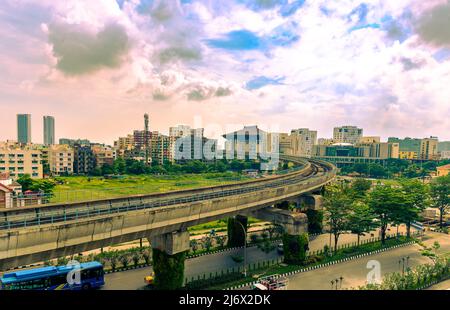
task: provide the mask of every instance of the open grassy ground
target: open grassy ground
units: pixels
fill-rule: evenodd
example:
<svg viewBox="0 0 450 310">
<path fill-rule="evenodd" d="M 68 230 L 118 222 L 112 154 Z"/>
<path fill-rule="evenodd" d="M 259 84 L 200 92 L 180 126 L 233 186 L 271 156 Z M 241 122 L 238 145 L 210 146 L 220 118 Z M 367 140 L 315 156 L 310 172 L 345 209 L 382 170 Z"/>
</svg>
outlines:
<svg viewBox="0 0 450 310">
<path fill-rule="evenodd" d="M 58 178 L 65 182 L 65 184 L 55 186 L 54 195 L 50 202 L 68 202 L 107 198 L 117 197 L 129 195 L 155 193 L 217 185 L 234 183 L 235 182 L 248 180 L 248 178 L 235 173 L 208 173 L 206 174 L 160 175 L 161 176 L 153 175 L 127 176 L 122 179 L 105 179 L 101 177 L 93 177 L 75 176 Z"/>
</svg>

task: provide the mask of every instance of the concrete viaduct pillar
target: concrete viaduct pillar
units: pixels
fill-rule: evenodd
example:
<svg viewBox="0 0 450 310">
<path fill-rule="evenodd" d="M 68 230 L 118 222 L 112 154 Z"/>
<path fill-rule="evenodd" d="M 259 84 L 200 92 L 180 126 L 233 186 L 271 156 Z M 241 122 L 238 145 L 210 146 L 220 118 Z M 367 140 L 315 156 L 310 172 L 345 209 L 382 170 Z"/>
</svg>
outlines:
<svg viewBox="0 0 450 310">
<path fill-rule="evenodd" d="M 284 259 L 285 262 L 291 264 L 300 264 L 305 261 L 308 248 L 308 220 L 307 215 L 303 213 L 280 209 L 271 207 L 252 212 L 254 217 L 275 223 L 284 227 L 283 241 Z"/>
<path fill-rule="evenodd" d="M 190 246 L 189 243 L 189 231 L 184 230 L 159 235 L 149 238 L 152 248 L 153 264 L 153 268 L 155 276 L 154 284 L 156 289 L 177 289 L 183 287 L 184 278 L 185 258 Z"/>
<path fill-rule="evenodd" d="M 248 217 L 241 215 L 237 215 L 228 219 L 227 232 L 228 237 L 227 245 L 230 247 L 241 247 L 245 245 L 245 237 L 247 236 L 248 222 Z"/>
<path fill-rule="evenodd" d="M 303 213 L 297 212 L 293 212 L 288 210 L 280 209 L 272 207 L 261 209 L 253 212 L 252 216 L 259 219 L 272 222 L 274 224 L 282 226 L 287 234 L 294 235 L 299 235 L 303 233 L 307 232 L 307 216 Z"/>
<path fill-rule="evenodd" d="M 323 209 L 323 196 L 315 194 L 310 194 L 312 195 L 303 195 L 298 197 L 297 200 L 297 206 L 300 207 L 305 207 L 310 210 L 319 211 Z"/>
</svg>

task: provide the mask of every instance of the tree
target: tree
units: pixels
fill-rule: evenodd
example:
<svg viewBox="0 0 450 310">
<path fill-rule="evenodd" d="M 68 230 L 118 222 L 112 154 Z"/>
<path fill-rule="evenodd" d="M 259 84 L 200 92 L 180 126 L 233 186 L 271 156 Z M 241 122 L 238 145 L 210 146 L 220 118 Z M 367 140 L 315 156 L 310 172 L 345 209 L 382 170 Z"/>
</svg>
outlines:
<svg viewBox="0 0 450 310">
<path fill-rule="evenodd" d="M 368 204 L 372 212 L 375 216 L 378 221 L 378 226 L 380 227 L 381 235 L 381 241 L 384 246 L 385 243 L 387 226 L 394 222 L 398 219 L 398 210 L 403 209 L 405 205 L 404 201 L 405 197 L 402 191 L 393 187 L 389 185 L 378 185 L 369 195 Z"/>
<path fill-rule="evenodd" d="M 369 175 L 372 177 L 377 178 L 381 178 L 387 175 L 386 171 L 382 165 L 375 163 L 373 164 L 369 164 Z"/>
<path fill-rule="evenodd" d="M 418 180 L 401 180 L 400 185 L 403 192 L 407 197 L 405 200 L 406 205 L 405 208 L 401 209 L 399 215 L 399 220 L 407 225 L 407 236 L 410 237 L 410 233 L 411 223 L 419 219 L 421 213 L 429 204 L 429 192 L 427 187 Z"/>
<path fill-rule="evenodd" d="M 313 234 L 315 234 L 322 233 L 323 225 L 323 211 L 319 210 L 307 209 L 305 213 L 306 213 L 308 220 L 308 233 Z"/>
<path fill-rule="evenodd" d="M 22 191 L 24 192 L 30 189 L 33 184 L 33 178 L 32 180 L 29 174 L 24 174 L 24 175 L 18 178 L 17 181 L 22 187 Z"/>
<path fill-rule="evenodd" d="M 351 207 L 351 213 L 349 217 L 349 229 L 352 233 L 357 235 L 357 244 L 359 247 L 360 241 L 360 236 L 364 236 L 365 234 L 370 232 L 376 227 L 376 223 L 374 221 L 374 215 L 367 204 L 363 202 L 354 202 Z"/>
<path fill-rule="evenodd" d="M 332 233 L 334 237 L 334 251 L 337 252 L 337 246 L 340 235 L 349 229 L 349 216 L 351 212 L 351 204 L 350 191 L 348 186 L 344 184 L 340 184 L 327 187 L 324 197 L 324 205 L 325 213 L 324 213 L 326 221 L 330 229 L 330 233 Z"/>
<path fill-rule="evenodd" d="M 106 163 L 101 166 L 101 175 L 102 175 L 105 176 L 103 175 L 115 174 L 115 171 L 114 166 Z"/>
<path fill-rule="evenodd" d="M 450 175 L 439 177 L 431 181 L 431 193 L 432 205 L 440 210 L 440 228 L 444 227 L 443 226 L 443 217 L 446 211 L 450 205 Z"/>
<path fill-rule="evenodd" d="M 360 199 L 364 198 L 369 190 L 371 189 L 372 183 L 370 180 L 368 180 L 361 178 L 359 178 L 352 182 L 351 186 L 352 194 L 355 199 Z"/>
<path fill-rule="evenodd" d="M 126 172 L 126 163 L 125 161 L 121 156 L 114 161 L 114 169 L 116 173 L 121 174 L 125 174 Z"/>
</svg>

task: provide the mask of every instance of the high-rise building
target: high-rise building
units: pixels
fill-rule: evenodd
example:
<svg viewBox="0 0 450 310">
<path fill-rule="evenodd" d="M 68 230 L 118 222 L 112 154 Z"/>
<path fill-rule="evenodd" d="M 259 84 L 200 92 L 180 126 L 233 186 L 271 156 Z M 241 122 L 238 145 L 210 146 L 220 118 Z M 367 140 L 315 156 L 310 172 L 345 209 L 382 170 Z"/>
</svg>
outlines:
<svg viewBox="0 0 450 310">
<path fill-rule="evenodd" d="M 31 114 L 18 114 L 17 117 L 17 133 L 18 133 L 17 137 L 17 141 L 24 144 L 31 143 Z"/>
<path fill-rule="evenodd" d="M 44 133 L 43 131 L 44 141 L 44 145 L 51 145 L 55 144 L 55 120 L 53 116 L 44 116 L 43 119 L 43 127 Z"/>
<path fill-rule="evenodd" d="M 355 144 L 359 142 L 363 134 L 363 129 L 359 128 L 355 126 L 344 126 L 340 127 L 335 127 L 333 133 L 333 140 L 337 143 L 348 143 Z"/>
</svg>

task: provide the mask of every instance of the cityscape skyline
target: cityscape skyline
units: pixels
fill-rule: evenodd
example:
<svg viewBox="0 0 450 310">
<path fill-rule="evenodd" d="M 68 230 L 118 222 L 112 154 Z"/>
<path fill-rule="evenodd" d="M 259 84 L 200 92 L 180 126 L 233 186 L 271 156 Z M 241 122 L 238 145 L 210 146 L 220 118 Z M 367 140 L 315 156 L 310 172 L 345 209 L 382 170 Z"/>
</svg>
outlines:
<svg viewBox="0 0 450 310">
<path fill-rule="evenodd" d="M 111 141 L 139 121 L 143 110 L 153 116 L 152 127 L 160 129 L 169 124 L 191 124 L 197 114 L 209 124 L 280 124 L 280 132 L 299 127 L 313 128 L 322 133 L 329 133 L 332 125 L 350 124 L 367 128 L 367 134 L 378 134 L 385 139 L 390 136 L 438 136 L 443 140 L 450 140 L 449 104 L 450 36 L 443 29 L 449 22 L 445 14 L 433 14 L 450 10 L 448 0 L 401 0 L 393 2 L 377 1 L 366 2 L 346 0 L 338 4 L 325 1 L 265 1 L 253 0 L 220 2 L 207 0 L 175 1 L 70 1 L 64 4 L 53 1 L 29 1 L 20 4 L 14 1 L 5 1 L 0 11 L 0 36 L 5 47 L 0 56 L 0 123 L 2 127 L 1 139 L 14 136 L 14 122 L 10 116 L 20 112 L 32 114 L 54 115 L 58 120 L 70 114 L 60 125 L 58 131 L 61 136 L 78 136 Z"/>
<path fill-rule="evenodd" d="M 348 123 L 336 124 L 329 124 L 328 129 L 325 134 L 313 127 L 300 126 L 289 128 L 286 126 L 271 125 L 265 126 L 266 124 L 260 125 L 256 123 L 241 124 L 225 124 L 223 127 L 223 132 L 215 132 L 209 137 L 215 139 L 221 139 L 223 133 L 228 129 L 234 130 L 239 129 L 243 126 L 251 126 L 255 125 L 265 130 L 273 128 L 278 128 L 281 130 L 271 131 L 275 133 L 289 133 L 293 130 L 300 128 L 306 128 L 312 130 L 317 131 L 317 138 L 322 139 L 332 139 L 335 133 L 334 132 L 338 127 L 353 126 L 364 129 L 364 136 L 370 137 L 375 136 L 380 137 L 381 141 L 387 141 L 390 137 L 401 138 L 421 138 L 437 137 L 441 142 L 450 141 L 450 136 L 443 138 L 445 136 L 432 133 L 429 135 L 407 135 L 403 136 L 399 135 L 395 135 L 383 136 L 376 132 L 372 131 L 364 125 L 357 125 Z M 85 136 L 74 134 L 68 134 L 60 133 L 60 129 L 53 128 L 53 138 L 56 145 L 61 138 L 78 139 L 86 139 L 92 141 L 97 141 L 109 145 L 113 145 L 118 136 L 126 136 L 131 130 L 142 130 L 146 127 L 141 113 L 138 120 L 127 128 L 119 126 L 120 134 L 106 138 L 94 135 L 90 136 Z M 32 138 L 32 143 L 45 144 L 45 130 L 43 124 L 42 119 L 37 120 L 31 116 L 31 128 L 39 127 L 42 134 L 42 139 L 33 134 L 33 130 L 30 129 Z M 163 134 L 168 135 L 171 127 L 182 126 L 184 125 L 193 127 L 199 118 L 189 123 L 183 123 L 165 124 L 157 128 L 150 126 L 150 131 L 157 131 Z M 18 141 L 17 120 L 14 129 L 15 131 L 12 136 L 7 136 L 4 131 L 0 132 L 0 141 Z M 210 126 L 216 129 L 218 124 L 208 124 L 200 119 L 201 126 L 196 126 L 202 128 Z M 56 116 L 40 115 L 44 118 L 49 116 L 55 123 Z M 16 120 L 19 115 L 29 115 L 27 114 L 15 114 Z M 151 125 L 155 123 L 150 115 Z M 208 131 L 204 134 L 208 135 Z M 63 123 L 65 122 L 63 117 Z M 136 125 L 141 124 L 142 126 Z"/>
</svg>

